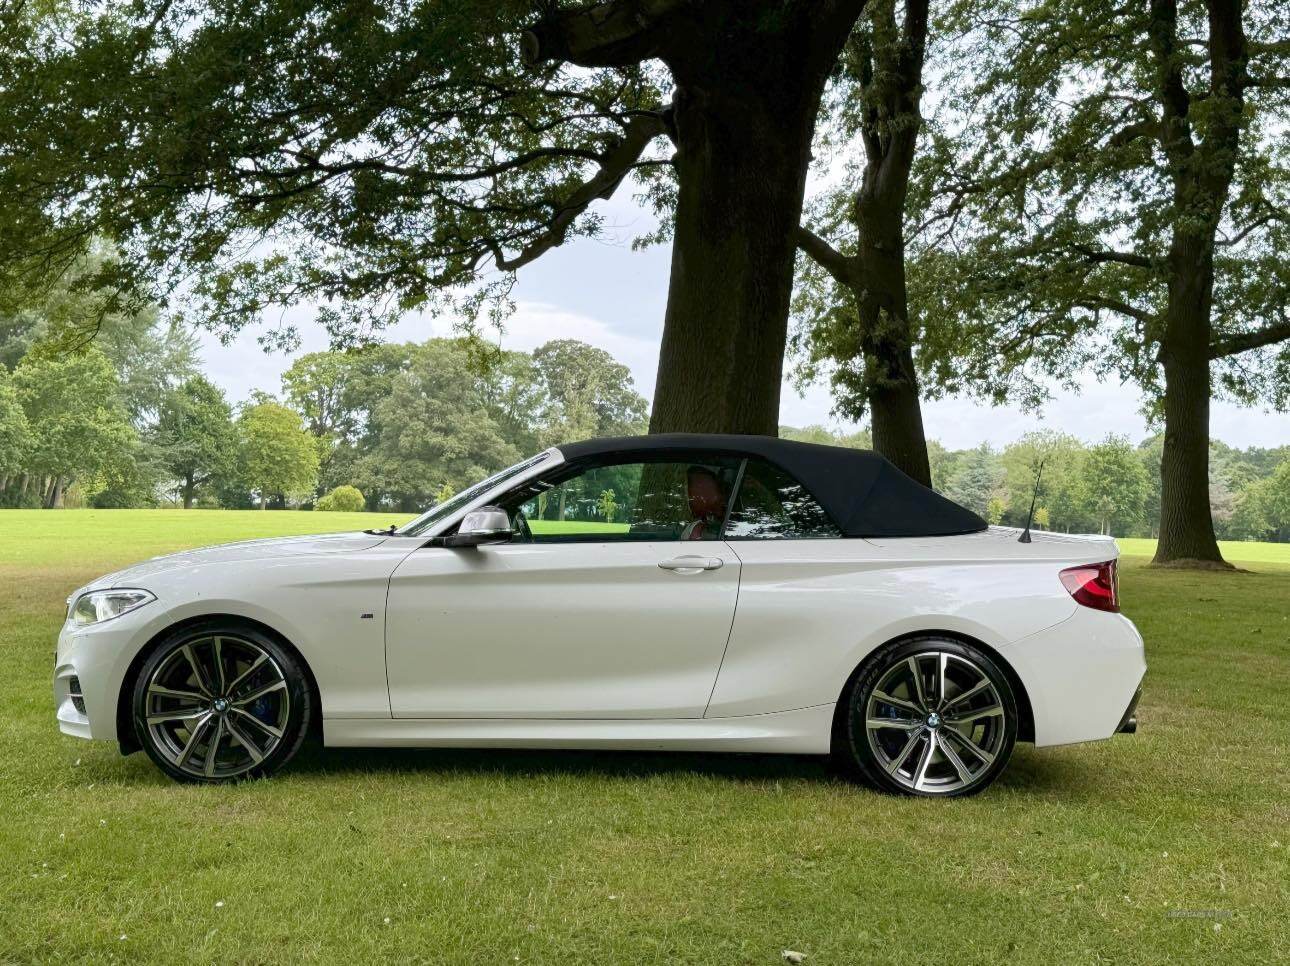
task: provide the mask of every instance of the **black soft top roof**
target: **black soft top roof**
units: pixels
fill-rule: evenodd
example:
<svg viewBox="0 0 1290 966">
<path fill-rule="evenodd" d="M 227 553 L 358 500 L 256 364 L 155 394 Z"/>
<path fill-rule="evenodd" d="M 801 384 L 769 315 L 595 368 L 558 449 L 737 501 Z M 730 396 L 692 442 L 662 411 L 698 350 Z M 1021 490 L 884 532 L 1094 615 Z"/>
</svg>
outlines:
<svg viewBox="0 0 1290 966">
<path fill-rule="evenodd" d="M 565 459 L 570 462 L 605 456 L 657 458 L 670 455 L 697 460 L 704 454 L 760 457 L 786 471 L 808 489 L 847 537 L 887 537 L 955 535 L 985 530 L 988 524 L 980 516 L 914 481 L 879 454 L 865 450 L 790 441 L 766 436 L 679 433 L 595 439 L 558 446 Z"/>
</svg>

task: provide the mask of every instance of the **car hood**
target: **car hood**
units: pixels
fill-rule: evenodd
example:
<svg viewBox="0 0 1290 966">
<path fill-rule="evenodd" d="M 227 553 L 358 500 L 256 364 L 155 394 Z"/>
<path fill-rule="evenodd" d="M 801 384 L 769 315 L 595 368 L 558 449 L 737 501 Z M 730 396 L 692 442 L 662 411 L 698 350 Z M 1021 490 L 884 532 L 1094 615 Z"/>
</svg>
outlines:
<svg viewBox="0 0 1290 966">
<path fill-rule="evenodd" d="M 101 577 L 82 590 L 141 585 L 148 577 L 164 571 L 203 564 L 247 561 L 270 558 L 364 551 L 383 543 L 388 537 L 383 534 L 369 534 L 360 532 L 261 539 L 206 547 L 155 557 L 133 566 Z"/>
</svg>

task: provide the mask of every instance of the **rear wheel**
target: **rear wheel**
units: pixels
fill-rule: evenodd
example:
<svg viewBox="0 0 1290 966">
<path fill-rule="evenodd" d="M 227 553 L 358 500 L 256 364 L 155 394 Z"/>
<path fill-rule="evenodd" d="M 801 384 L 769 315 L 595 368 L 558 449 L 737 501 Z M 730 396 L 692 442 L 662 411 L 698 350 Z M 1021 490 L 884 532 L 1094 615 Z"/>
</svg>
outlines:
<svg viewBox="0 0 1290 966">
<path fill-rule="evenodd" d="M 292 758 L 303 740 L 312 714 L 312 698 L 307 678 L 297 659 L 276 640 L 252 628 L 236 624 L 212 623 L 185 628 L 165 640 L 146 661 L 134 686 L 133 715 L 137 739 L 154 762 L 174 779 L 191 782 L 224 782 L 271 774 Z"/>
<path fill-rule="evenodd" d="M 1016 701 L 1006 676 L 988 655 L 971 645 L 943 638 L 925 637 L 890 644 L 876 652 L 853 682 L 846 696 L 838 752 L 868 783 L 886 791 L 910 795 L 950 797 L 972 794 L 986 788 L 1006 766 L 1016 740 L 1018 717 Z"/>
</svg>

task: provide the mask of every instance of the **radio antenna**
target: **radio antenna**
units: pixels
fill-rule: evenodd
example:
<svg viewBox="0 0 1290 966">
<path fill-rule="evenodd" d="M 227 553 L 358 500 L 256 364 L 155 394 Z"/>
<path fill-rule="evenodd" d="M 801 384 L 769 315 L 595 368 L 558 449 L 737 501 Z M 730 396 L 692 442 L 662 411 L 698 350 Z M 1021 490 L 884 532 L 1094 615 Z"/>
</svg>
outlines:
<svg viewBox="0 0 1290 966">
<path fill-rule="evenodd" d="M 1042 477 L 1042 472 L 1046 458 L 1041 459 L 1038 467 L 1034 489 L 1025 528 L 1019 537 L 1018 542 L 1028 544 L 1032 542 L 1030 530 L 1033 519 L 1036 503 Z"/>
</svg>

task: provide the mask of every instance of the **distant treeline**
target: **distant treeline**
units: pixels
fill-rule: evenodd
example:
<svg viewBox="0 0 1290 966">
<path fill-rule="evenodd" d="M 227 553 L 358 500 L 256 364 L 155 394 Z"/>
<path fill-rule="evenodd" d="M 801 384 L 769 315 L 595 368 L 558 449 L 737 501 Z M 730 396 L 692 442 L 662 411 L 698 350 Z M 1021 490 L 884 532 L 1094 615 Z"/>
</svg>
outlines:
<svg viewBox="0 0 1290 966">
<path fill-rule="evenodd" d="M 90 346 L 69 346 L 52 337 L 47 313 L 0 316 L 0 507 L 145 507 L 149 506 L 345 508 L 416 511 L 545 446 L 573 439 L 645 432 L 647 408 L 626 367 L 600 349 L 572 340 L 552 340 L 531 353 L 504 352 L 472 339 L 444 339 L 306 354 L 293 362 L 276 394 L 260 392 L 236 408 L 199 371 L 194 342 L 185 332 L 149 311 L 107 318 Z M 953 452 L 933 442 L 930 451 L 934 486 L 995 523 L 1024 524 L 1040 460 L 1045 466 L 1035 517 L 1038 526 L 1066 531 L 1149 537 L 1159 515 L 1159 435 L 1138 444 L 1114 435 L 1092 445 L 1055 432 L 1033 433 L 997 451 L 987 446 Z M 1215 441 L 1211 447 L 1211 505 L 1220 538 L 1290 540 L 1290 447 L 1238 450 Z M 782 429 L 785 437 L 868 447 L 868 433 L 839 434 L 820 427 Z"/>
<path fill-rule="evenodd" d="M 501 351 L 476 339 L 445 339 L 303 355 L 285 372 L 278 395 L 260 392 L 236 408 L 199 372 L 194 342 L 182 328 L 162 323 L 154 310 L 106 317 L 89 344 L 70 344 L 58 316 L 78 313 L 54 300 L 44 302 L 43 311 L 0 315 L 0 507 L 273 506 L 306 508 L 338 486 L 356 486 L 369 509 L 416 510 L 559 440 L 645 432 L 648 410 L 626 367 L 602 350 L 573 340 L 552 340 L 531 353 Z M 351 505 L 349 490 L 324 506 Z"/>
</svg>

